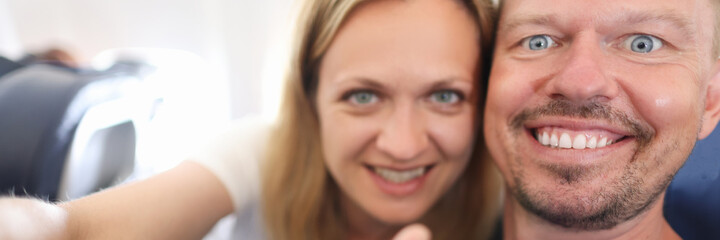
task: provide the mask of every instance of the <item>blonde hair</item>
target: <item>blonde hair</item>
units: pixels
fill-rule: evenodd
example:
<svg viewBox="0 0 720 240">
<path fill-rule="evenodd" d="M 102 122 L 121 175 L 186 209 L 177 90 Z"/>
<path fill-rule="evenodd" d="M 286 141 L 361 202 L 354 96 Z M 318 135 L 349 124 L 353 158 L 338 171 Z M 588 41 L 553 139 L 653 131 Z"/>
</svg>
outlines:
<svg viewBox="0 0 720 240">
<path fill-rule="evenodd" d="M 287 73 L 283 99 L 277 124 L 270 138 L 263 167 L 262 203 L 266 229 L 270 239 L 337 239 L 346 238 L 344 229 L 346 223 L 339 205 L 340 190 L 328 172 L 323 160 L 317 115 L 313 105 L 318 79 L 318 68 L 323 55 L 330 45 L 337 31 L 349 15 L 363 0 L 307 0 L 301 10 L 289 68 Z M 420 221 L 428 225 L 433 232 L 434 239 L 476 239 L 488 238 L 495 225 L 499 202 L 499 177 L 486 150 L 482 137 L 480 124 L 483 104 L 480 100 L 478 107 L 476 144 L 472 159 L 453 187 L 438 201 Z M 494 35 L 494 10 L 489 0 L 458 0 L 477 21 L 480 32 L 479 42 L 484 57 L 478 65 L 482 73 L 477 86 L 484 87 L 489 63 L 488 59 Z"/>
</svg>

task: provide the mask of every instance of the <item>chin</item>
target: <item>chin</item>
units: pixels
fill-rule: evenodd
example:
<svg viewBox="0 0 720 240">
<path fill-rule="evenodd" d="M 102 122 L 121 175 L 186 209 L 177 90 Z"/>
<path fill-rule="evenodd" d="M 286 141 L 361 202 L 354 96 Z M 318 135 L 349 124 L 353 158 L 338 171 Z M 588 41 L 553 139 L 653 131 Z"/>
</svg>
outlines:
<svg viewBox="0 0 720 240">
<path fill-rule="evenodd" d="M 413 207 L 408 207 L 414 205 L 409 203 L 397 203 L 395 204 L 384 204 L 384 207 L 376 209 L 370 212 L 375 218 L 384 223 L 391 225 L 404 225 L 416 222 L 420 220 L 429 209 L 426 207 L 421 207 L 416 205 Z"/>
<path fill-rule="evenodd" d="M 659 198 L 673 176 L 669 175 L 656 181 L 645 178 L 643 174 L 638 174 L 636 169 L 629 167 L 623 173 L 616 176 L 610 175 L 604 182 L 602 177 L 589 177 L 573 183 L 555 184 L 542 184 L 537 181 L 528 181 L 522 178 L 514 178 L 517 184 L 513 189 L 514 198 L 528 211 L 551 223 L 565 228 L 579 230 L 603 230 L 612 228 L 620 223 L 636 217 L 646 211 Z"/>
<path fill-rule="evenodd" d="M 413 223 L 418 222 L 422 216 L 421 214 L 398 214 L 394 215 L 390 214 L 384 214 L 383 216 L 379 216 L 377 217 L 380 221 L 389 225 L 405 225 Z"/>
</svg>

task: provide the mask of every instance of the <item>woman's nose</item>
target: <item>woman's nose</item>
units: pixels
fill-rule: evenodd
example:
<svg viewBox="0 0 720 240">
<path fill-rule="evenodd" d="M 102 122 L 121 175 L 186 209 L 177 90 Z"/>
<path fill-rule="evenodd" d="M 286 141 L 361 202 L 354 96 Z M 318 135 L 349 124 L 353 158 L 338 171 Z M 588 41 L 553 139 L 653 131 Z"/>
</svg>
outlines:
<svg viewBox="0 0 720 240">
<path fill-rule="evenodd" d="M 429 140 L 424 121 L 419 110 L 415 108 L 412 104 L 398 104 L 384 122 L 376 141 L 377 148 L 391 157 L 396 160 L 410 160 L 415 159 L 423 153 L 428 146 Z"/>
</svg>

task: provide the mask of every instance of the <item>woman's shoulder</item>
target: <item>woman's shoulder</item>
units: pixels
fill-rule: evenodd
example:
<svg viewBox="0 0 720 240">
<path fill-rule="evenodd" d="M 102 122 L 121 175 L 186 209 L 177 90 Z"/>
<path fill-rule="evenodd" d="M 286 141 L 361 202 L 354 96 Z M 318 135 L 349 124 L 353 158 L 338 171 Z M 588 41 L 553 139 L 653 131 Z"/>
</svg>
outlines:
<svg viewBox="0 0 720 240">
<path fill-rule="evenodd" d="M 259 117 L 248 117 L 232 121 L 206 143 L 200 143 L 203 147 L 191 156 L 189 160 L 200 164 L 211 171 L 224 185 L 232 199 L 236 211 L 242 210 L 250 203 L 259 197 L 260 175 L 259 167 L 266 149 L 268 139 L 273 127 L 273 122 Z"/>
<path fill-rule="evenodd" d="M 273 127 L 273 122 L 261 117 L 246 117 L 231 122 L 209 142 L 209 146 L 210 150 L 230 153 L 232 155 L 243 155 L 247 156 L 250 152 L 254 156 L 264 153 L 265 146 Z"/>
</svg>

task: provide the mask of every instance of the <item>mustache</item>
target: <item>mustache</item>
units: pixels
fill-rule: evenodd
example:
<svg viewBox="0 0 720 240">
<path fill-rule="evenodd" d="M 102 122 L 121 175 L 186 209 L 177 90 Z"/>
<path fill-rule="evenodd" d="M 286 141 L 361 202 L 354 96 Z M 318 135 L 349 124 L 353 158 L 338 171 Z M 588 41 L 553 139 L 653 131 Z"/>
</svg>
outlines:
<svg viewBox="0 0 720 240">
<path fill-rule="evenodd" d="M 523 130 L 525 122 L 538 119 L 542 117 L 554 116 L 559 117 L 569 117 L 593 120 L 604 120 L 613 123 L 618 123 L 628 129 L 633 137 L 637 139 L 641 146 L 646 145 L 655 134 L 655 131 L 647 124 L 639 120 L 632 118 L 625 113 L 614 108 L 607 104 L 593 101 L 580 105 L 576 103 L 565 100 L 560 100 L 554 99 L 549 102 L 536 108 L 525 109 L 510 120 L 509 127 L 518 133 Z"/>
</svg>

